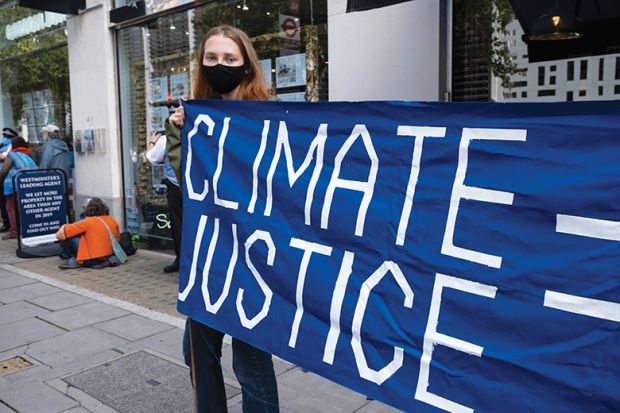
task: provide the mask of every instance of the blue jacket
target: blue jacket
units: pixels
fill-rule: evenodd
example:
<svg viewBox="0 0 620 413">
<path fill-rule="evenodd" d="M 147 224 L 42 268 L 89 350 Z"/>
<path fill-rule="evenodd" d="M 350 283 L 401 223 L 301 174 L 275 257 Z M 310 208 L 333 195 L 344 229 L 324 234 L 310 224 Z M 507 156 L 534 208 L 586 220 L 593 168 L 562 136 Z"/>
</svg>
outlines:
<svg viewBox="0 0 620 413">
<path fill-rule="evenodd" d="M 6 158 L 11 159 L 13 163 L 4 181 L 4 195 L 13 195 L 13 184 L 12 180 L 14 175 L 21 169 L 32 169 L 37 168 L 37 166 L 33 159 L 29 155 L 19 152 L 10 151 Z"/>
<path fill-rule="evenodd" d="M 40 162 L 40 169 L 50 169 L 55 168 L 63 170 L 65 172 L 67 181 L 71 177 L 70 173 L 73 166 L 73 162 L 71 154 L 66 143 L 59 139 L 50 139 L 45 143 Z"/>
</svg>

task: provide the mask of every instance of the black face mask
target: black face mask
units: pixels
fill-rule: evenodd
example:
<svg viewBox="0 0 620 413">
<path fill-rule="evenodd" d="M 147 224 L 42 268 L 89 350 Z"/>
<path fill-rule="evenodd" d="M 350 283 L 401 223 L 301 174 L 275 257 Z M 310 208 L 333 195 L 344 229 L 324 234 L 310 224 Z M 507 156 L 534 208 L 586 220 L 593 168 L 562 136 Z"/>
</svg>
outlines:
<svg viewBox="0 0 620 413">
<path fill-rule="evenodd" d="M 220 64 L 212 66 L 202 66 L 202 70 L 211 87 L 220 94 L 224 94 L 232 91 L 238 86 L 246 75 L 245 68 L 244 66 L 227 66 Z"/>
</svg>

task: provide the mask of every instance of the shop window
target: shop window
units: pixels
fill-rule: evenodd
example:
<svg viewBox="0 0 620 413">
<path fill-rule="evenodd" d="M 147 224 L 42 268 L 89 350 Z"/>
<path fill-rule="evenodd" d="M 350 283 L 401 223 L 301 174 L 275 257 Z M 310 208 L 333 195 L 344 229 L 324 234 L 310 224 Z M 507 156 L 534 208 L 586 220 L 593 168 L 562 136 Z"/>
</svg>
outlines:
<svg viewBox="0 0 620 413">
<path fill-rule="evenodd" d="M 262 1 L 246 0 L 246 11 L 240 2 L 212 2 L 181 12 L 156 16 L 139 26 L 124 28 L 118 30 L 119 66 L 123 148 L 128 155 L 124 160 L 124 169 L 127 227 L 147 239 L 152 248 L 171 248 L 166 206 L 166 187 L 162 184 L 163 170 L 162 165 L 151 165 L 145 162 L 143 156 L 151 133 L 163 129 L 171 106 L 182 96 L 191 96 L 193 60 L 204 34 L 212 27 L 222 24 L 234 25 L 247 33 L 260 59 L 266 84 L 274 99 L 286 101 L 315 101 L 328 100 L 327 24 L 327 0 L 300 0 L 296 3 L 285 0 Z M 289 19 L 290 30 L 280 33 L 281 19 Z"/>
<path fill-rule="evenodd" d="M 32 19 L 36 14 L 43 18 L 43 12 L 15 6 L 0 7 L 0 90 L 2 94 L 0 101 L 0 116 L 3 127 L 10 127 L 20 132 L 33 145 L 34 157 L 38 159 L 40 146 L 35 144 L 43 142 L 41 128 L 48 124 L 56 124 L 60 129 L 62 138 L 70 144 L 72 133 L 68 115 L 70 110 L 69 72 L 65 28 L 65 16 L 52 13 L 45 14 L 45 19 Z"/>
</svg>

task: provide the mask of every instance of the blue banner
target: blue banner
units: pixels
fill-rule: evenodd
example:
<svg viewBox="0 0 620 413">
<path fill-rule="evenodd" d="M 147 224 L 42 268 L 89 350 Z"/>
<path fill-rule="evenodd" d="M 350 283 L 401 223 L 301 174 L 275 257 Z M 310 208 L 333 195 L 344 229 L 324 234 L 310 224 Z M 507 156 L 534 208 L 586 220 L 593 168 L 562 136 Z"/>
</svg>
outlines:
<svg viewBox="0 0 620 413">
<path fill-rule="evenodd" d="M 187 101 L 183 139 L 184 217 L 178 311 L 332 380 L 407 412 L 525 412 L 619 412 L 620 404 L 620 102 L 541 104 L 460 104 L 387 102 L 339 103 L 303 103 L 220 101 Z"/>
</svg>

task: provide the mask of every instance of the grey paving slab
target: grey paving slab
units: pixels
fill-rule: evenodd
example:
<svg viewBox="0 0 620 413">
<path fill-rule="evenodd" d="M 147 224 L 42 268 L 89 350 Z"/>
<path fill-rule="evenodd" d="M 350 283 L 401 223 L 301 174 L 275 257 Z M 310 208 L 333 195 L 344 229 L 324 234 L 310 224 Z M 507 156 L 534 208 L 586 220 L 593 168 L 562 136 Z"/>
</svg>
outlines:
<svg viewBox="0 0 620 413">
<path fill-rule="evenodd" d="M 183 360 L 182 343 L 183 331 L 177 328 L 173 328 L 173 329 L 151 336 L 147 338 L 130 343 L 117 347 L 122 352 L 127 353 L 143 349 L 149 349 L 168 356 L 178 360 Z"/>
<path fill-rule="evenodd" d="M 65 377 L 64 381 L 116 410 L 135 413 L 144 413 L 159 412 L 164 413 L 189 412 L 193 411 L 193 394 L 190 381 L 187 377 L 187 370 L 176 364 L 146 352 L 140 351 L 71 376 Z"/>
<path fill-rule="evenodd" d="M 62 413 L 92 413 L 91 411 L 86 409 L 82 407 L 79 407 L 68 410 Z"/>
<path fill-rule="evenodd" d="M 4 376 L 8 383 L 16 383 L 22 381 L 45 381 L 57 377 L 58 373 L 51 368 L 44 365 L 38 364 L 15 373 L 8 375 Z"/>
<path fill-rule="evenodd" d="M 396 409 L 386 405 L 377 401 L 371 401 L 355 413 L 394 413 L 401 412 L 401 410 Z"/>
<path fill-rule="evenodd" d="M 128 312 L 112 306 L 98 302 L 86 304 L 58 311 L 41 316 L 41 318 L 70 330 L 78 329 L 90 325 L 98 323 L 129 314 Z"/>
<path fill-rule="evenodd" d="M 11 288 L 23 285 L 30 284 L 38 283 L 38 281 L 25 277 L 13 274 L 10 274 L 0 278 L 0 290 Z"/>
<path fill-rule="evenodd" d="M 76 306 L 93 302 L 93 300 L 83 296 L 66 291 L 63 291 L 58 293 L 30 299 L 28 301 L 41 307 L 43 307 L 49 310 L 56 311 Z"/>
<path fill-rule="evenodd" d="M 132 314 L 94 325 L 97 328 L 121 337 L 129 341 L 135 341 L 174 328 L 172 326 L 154 321 L 138 315 Z"/>
<path fill-rule="evenodd" d="M 286 372 L 278 377 L 278 385 L 280 404 L 286 409 L 290 411 L 309 413 L 338 412 L 348 413 L 356 411 L 368 403 L 365 396 L 361 395 L 312 373 L 308 372 L 304 373 L 299 367 Z"/>
<path fill-rule="evenodd" d="M 10 323 L 21 320 L 33 317 L 48 312 L 48 311 L 42 308 L 33 305 L 23 301 L 19 301 L 14 303 L 3 305 L 5 306 L 0 306 L 0 325 Z"/>
<path fill-rule="evenodd" d="M 2 400 L 10 407 L 21 413 L 59 413 L 79 405 L 76 401 L 64 395 L 41 382 L 35 382 L 23 383 L 19 382 L 12 385 L 4 389 L 2 396 Z"/>
<path fill-rule="evenodd" d="M 28 355 L 43 363 L 55 368 L 70 363 L 75 362 L 124 344 L 126 341 L 118 337 L 91 327 L 87 327 L 82 329 L 68 332 L 58 336 L 31 344 L 26 353 Z"/>
<path fill-rule="evenodd" d="M 0 326 L 0 351 L 4 351 L 16 347 L 21 346 L 64 333 L 64 331 L 50 324 L 35 318 L 31 318 Z"/>
<path fill-rule="evenodd" d="M 7 406 L 0 400 L 0 413 L 15 413 L 15 411 Z"/>
<path fill-rule="evenodd" d="M 36 283 L 34 284 L 29 284 L 11 288 L 0 290 L 0 301 L 6 303 L 10 303 L 56 293 L 61 292 L 62 290 L 44 283 Z"/>
</svg>

